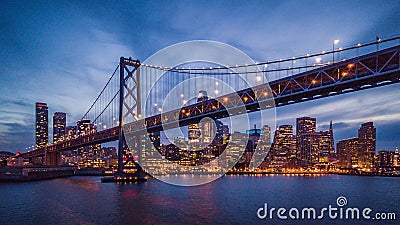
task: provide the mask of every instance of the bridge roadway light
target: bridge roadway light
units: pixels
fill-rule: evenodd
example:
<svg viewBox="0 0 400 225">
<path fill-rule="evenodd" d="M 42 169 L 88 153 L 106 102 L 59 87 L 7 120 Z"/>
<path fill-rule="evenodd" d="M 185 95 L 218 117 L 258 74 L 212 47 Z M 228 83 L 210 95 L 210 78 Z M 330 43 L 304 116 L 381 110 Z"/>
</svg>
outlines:
<svg viewBox="0 0 400 225">
<path fill-rule="evenodd" d="M 336 38 L 333 42 L 333 46 L 332 51 L 333 56 L 332 63 L 334 63 L 334 59 L 335 51 L 334 53 L 335 48 L 335 44 L 336 45 L 341 41 L 337 39 Z"/>
<path fill-rule="evenodd" d="M 320 63 L 322 60 L 322 58 L 320 57 L 316 57 L 315 59 L 317 63 Z"/>
</svg>

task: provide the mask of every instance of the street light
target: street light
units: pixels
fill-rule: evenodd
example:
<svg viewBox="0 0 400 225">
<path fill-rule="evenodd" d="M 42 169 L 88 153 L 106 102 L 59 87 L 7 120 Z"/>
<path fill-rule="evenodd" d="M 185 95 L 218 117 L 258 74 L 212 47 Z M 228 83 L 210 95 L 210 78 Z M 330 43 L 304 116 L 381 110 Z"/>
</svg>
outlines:
<svg viewBox="0 0 400 225">
<path fill-rule="evenodd" d="M 335 51 L 334 53 L 335 48 L 335 44 L 336 45 L 341 41 L 337 39 L 336 38 L 333 42 L 333 49 L 332 47 L 333 58 L 332 63 L 334 63 L 334 59 Z"/>
</svg>

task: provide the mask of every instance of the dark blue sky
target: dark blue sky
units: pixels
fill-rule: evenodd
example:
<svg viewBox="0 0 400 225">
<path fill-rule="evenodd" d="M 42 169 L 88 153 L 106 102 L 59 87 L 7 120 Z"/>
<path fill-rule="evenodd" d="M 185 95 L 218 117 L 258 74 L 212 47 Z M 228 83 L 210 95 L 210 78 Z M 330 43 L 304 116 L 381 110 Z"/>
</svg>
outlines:
<svg viewBox="0 0 400 225">
<path fill-rule="evenodd" d="M 341 47 L 375 40 L 375 36 L 386 37 L 400 35 L 400 1 L 180 1 L 68 1 L 2 1 L 0 8 L 0 67 L 1 71 L 0 94 L 0 150 L 15 151 L 34 144 L 34 102 L 39 101 L 48 102 L 50 116 L 56 111 L 64 111 L 68 113 L 68 123 L 72 124 L 81 117 L 107 80 L 109 75 L 116 66 L 120 56 L 130 56 L 143 60 L 160 49 L 179 42 L 198 39 L 204 39 L 224 42 L 242 50 L 256 61 L 283 58 L 331 49 L 333 39 L 339 39 Z M 306 103 L 278 108 L 278 124 L 294 124 L 296 116 L 316 116 L 319 129 L 327 128 L 330 119 L 334 120 L 335 138 L 340 139 L 355 136 L 362 121 L 373 120 L 377 126 L 378 150 L 391 150 L 400 145 L 400 115 L 399 84 Z"/>
</svg>

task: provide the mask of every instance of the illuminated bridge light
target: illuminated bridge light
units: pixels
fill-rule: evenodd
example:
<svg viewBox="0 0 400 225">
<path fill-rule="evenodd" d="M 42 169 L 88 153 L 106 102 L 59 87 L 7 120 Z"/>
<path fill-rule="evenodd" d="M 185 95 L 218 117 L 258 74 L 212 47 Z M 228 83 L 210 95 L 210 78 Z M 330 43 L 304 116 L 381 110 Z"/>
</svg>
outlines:
<svg viewBox="0 0 400 225">
<path fill-rule="evenodd" d="M 348 64 L 347 67 L 348 68 L 350 69 L 354 67 L 354 64 L 352 63 L 350 64 Z"/>
<path fill-rule="evenodd" d="M 342 72 L 342 76 L 347 76 L 349 74 L 346 72 Z"/>
<path fill-rule="evenodd" d="M 243 99 L 246 103 L 248 99 L 248 97 L 245 97 Z"/>
<path fill-rule="evenodd" d="M 228 100 L 228 98 L 226 97 L 222 100 L 225 102 L 229 101 Z"/>
</svg>

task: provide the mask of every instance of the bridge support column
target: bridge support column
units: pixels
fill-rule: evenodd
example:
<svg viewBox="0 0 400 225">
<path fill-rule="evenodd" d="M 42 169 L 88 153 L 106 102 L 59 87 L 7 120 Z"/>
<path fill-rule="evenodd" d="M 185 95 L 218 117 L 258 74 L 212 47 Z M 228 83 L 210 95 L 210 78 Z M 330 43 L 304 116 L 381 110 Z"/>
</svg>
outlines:
<svg viewBox="0 0 400 225">
<path fill-rule="evenodd" d="M 45 165 L 54 166 L 58 166 L 62 164 L 62 158 L 61 153 L 55 152 L 49 152 L 46 154 L 45 161 Z"/>
</svg>

